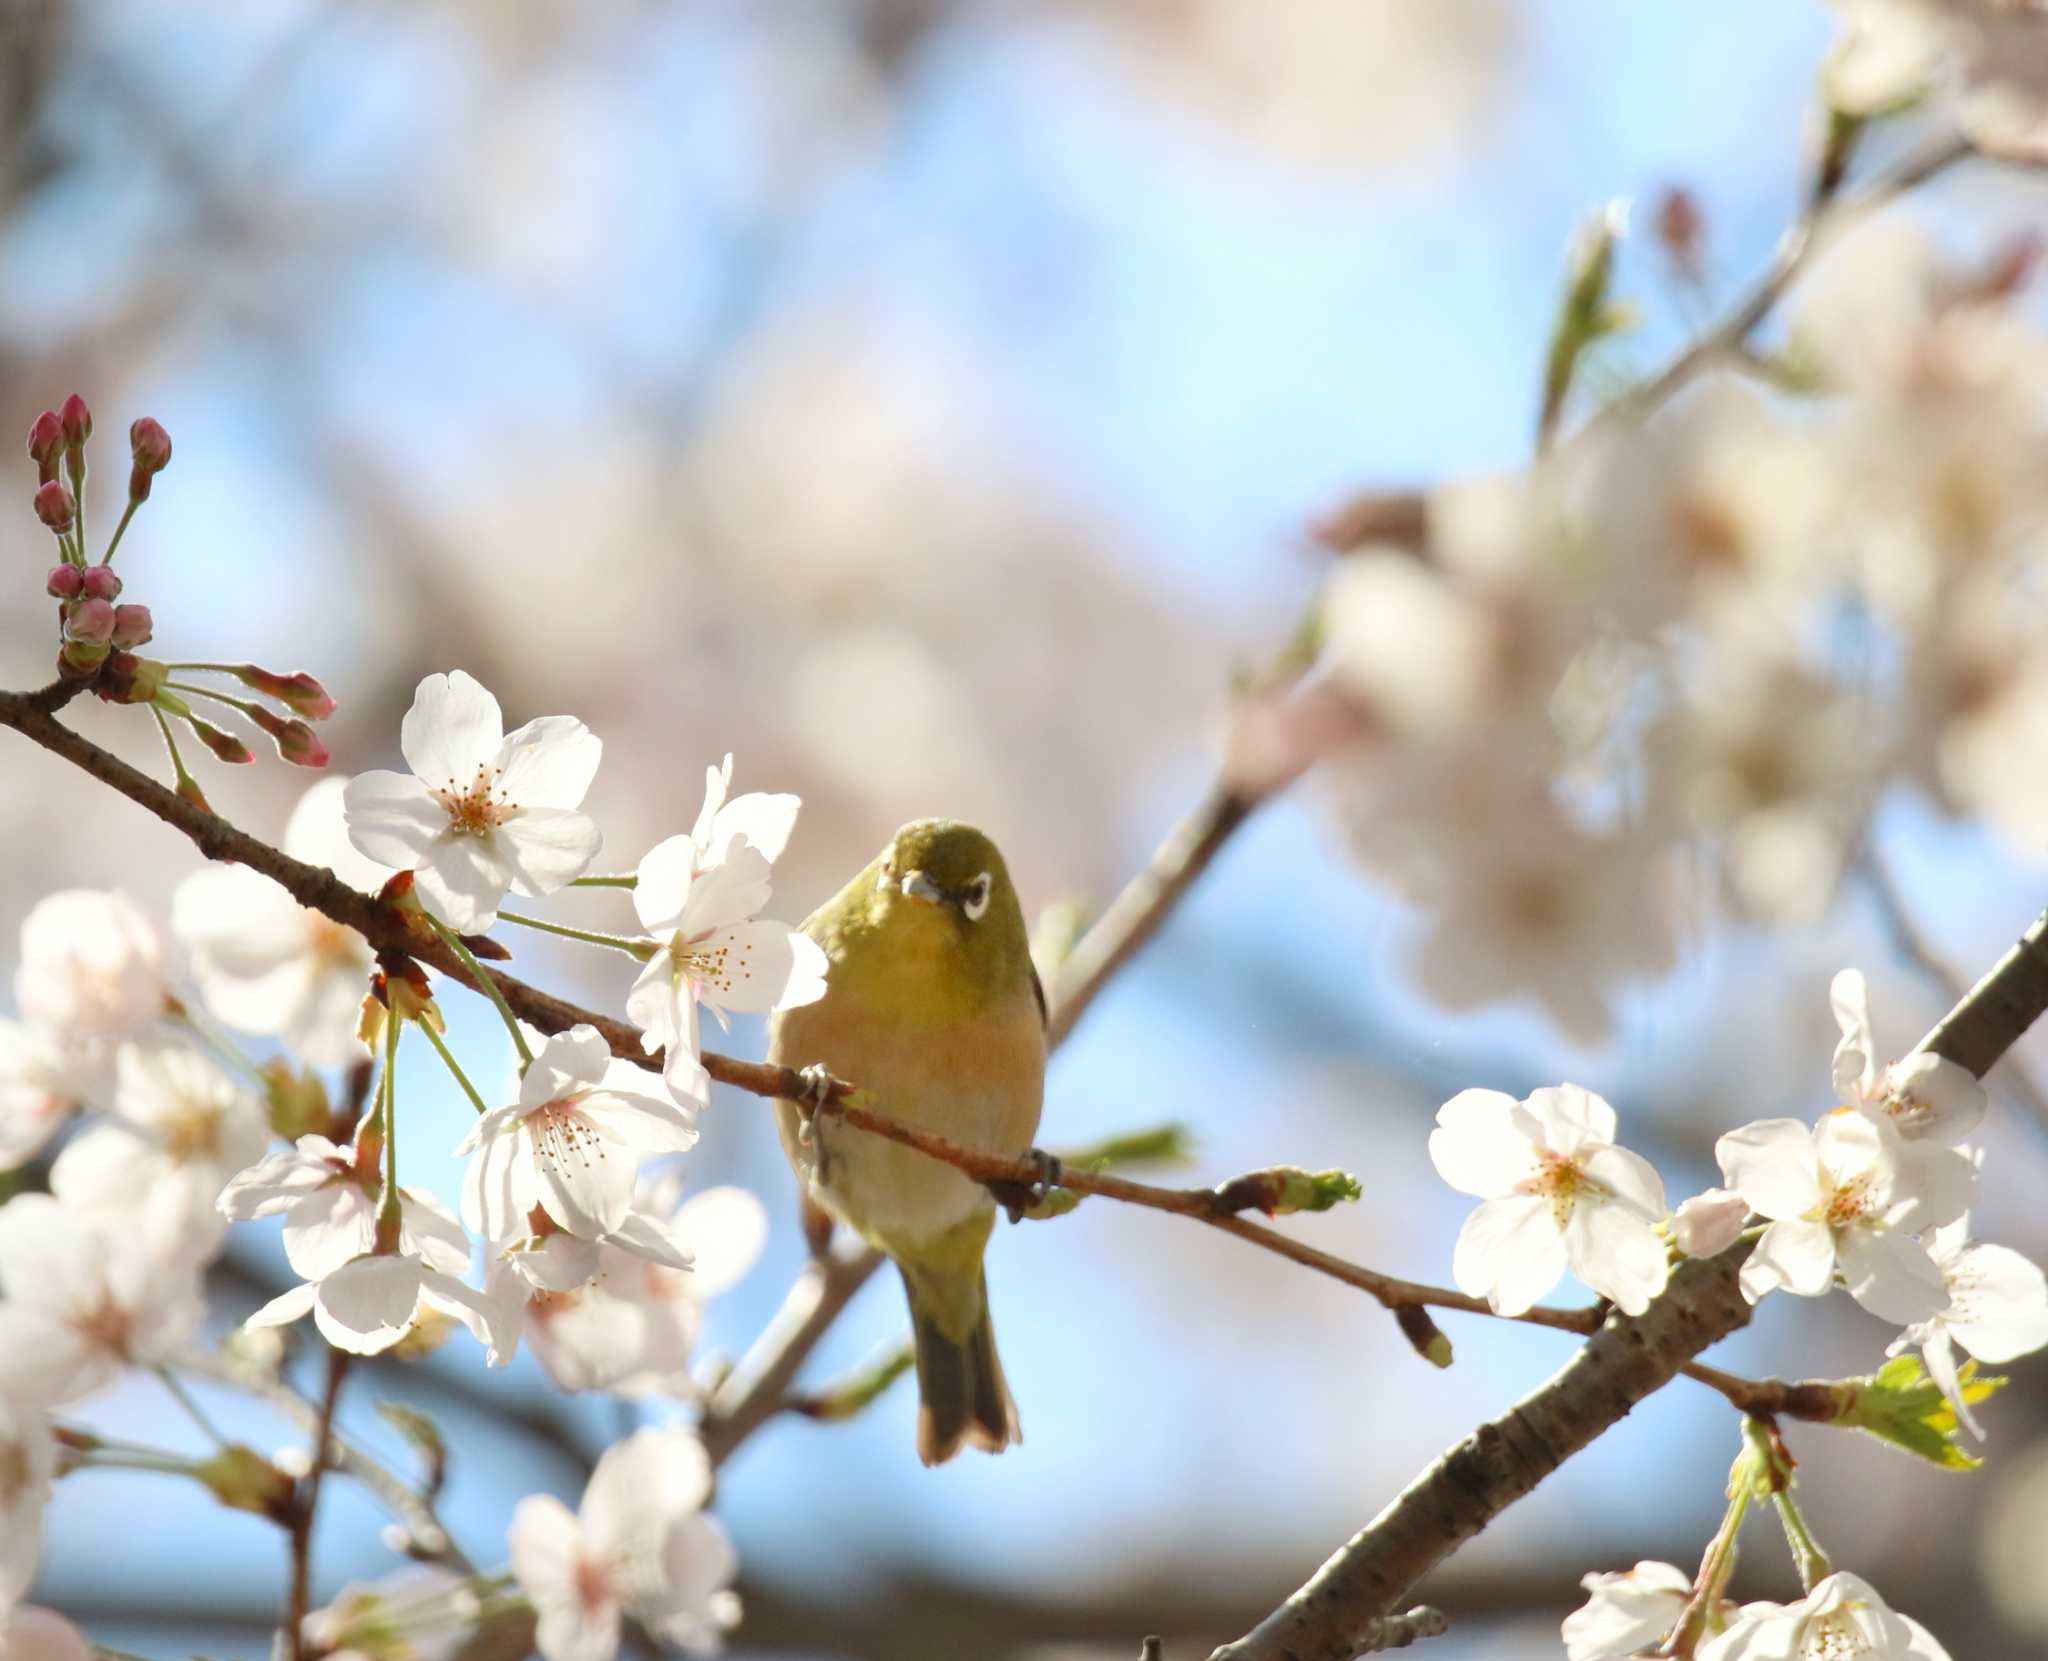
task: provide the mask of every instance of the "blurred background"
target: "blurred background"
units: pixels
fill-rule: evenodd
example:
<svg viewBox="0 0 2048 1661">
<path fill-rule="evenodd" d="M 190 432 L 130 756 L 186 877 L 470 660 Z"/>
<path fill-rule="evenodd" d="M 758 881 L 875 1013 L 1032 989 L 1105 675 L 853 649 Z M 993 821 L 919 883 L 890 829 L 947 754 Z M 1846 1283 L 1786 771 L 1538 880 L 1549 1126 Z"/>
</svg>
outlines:
<svg viewBox="0 0 2048 1661">
<path fill-rule="evenodd" d="M 694 818 L 706 763 L 736 752 L 736 786 L 803 794 L 775 909 L 799 919 L 908 817 L 946 812 L 993 832 L 1031 904 L 1106 900 L 1206 786 L 1231 675 L 1281 643 L 1328 567 L 1305 528 L 1358 486 L 1423 484 L 1524 458 L 1565 236 L 1591 204 L 1685 182 L 1705 209 L 1713 281 L 1753 272 L 1798 200 L 1802 130 L 1831 19 L 1822 5 L 1736 0 L 1711 9 L 1499 0 L 1149 0 L 303 3 L 0 0 L 0 429 L 82 391 L 108 434 L 149 413 L 177 447 L 121 558 L 167 654 L 312 669 L 343 704 L 324 733 L 342 770 L 395 764 L 398 721 L 423 673 L 463 666 L 500 694 L 509 721 L 574 712 L 608 745 L 592 802 L 615 870 Z M 1449 1443 L 1545 1378 L 1568 1354 L 1558 1334 L 1447 1316 L 1458 1365 L 1439 1376 L 1356 1294 L 1178 1221 L 1093 1203 L 1059 1223 L 998 1232 L 988 1276 L 1027 1441 L 1005 1457 L 918 1468 L 905 1386 L 847 1425 L 773 1424 L 726 1468 L 717 1502 L 744 1564 L 737 1654 L 797 1658 L 1127 1658 L 1155 1630 L 1178 1661 L 1245 1630 Z M 1443 1282 L 1466 1201 L 1431 1173 L 1425 1132 L 1449 1093 L 1577 1080 L 1608 1095 L 1677 1198 L 1711 1182 L 1713 1137 L 1744 1118 L 1829 1105 L 1827 978 L 1850 962 L 1871 972 L 1880 1040 L 1903 1050 L 1945 1005 L 1853 896 L 1800 932 L 1699 931 L 1669 978 L 1632 990 L 1605 1048 L 1570 1048 L 1530 1004 L 1445 1016 L 1402 982 L 1416 923 L 1348 865 L 1314 777 L 1258 815 L 1057 1058 L 1041 1138 L 1055 1148 L 1177 1117 L 1194 1126 L 1204 1181 L 1275 1160 L 1361 1170 L 1365 1202 L 1294 1228 L 1388 1272 Z M 2034 1357 L 1992 1407 L 1988 1470 L 1947 1476 L 1842 1432 L 1792 1429 L 1822 1539 L 1961 1657 L 2031 1657 L 2048 1644 L 2048 1367 Z M 1690 1567 L 1718 1517 L 1738 1426 L 1720 1398 L 1675 1382 L 1420 1588 L 1457 1623 L 1435 1656 L 1552 1657 L 1581 1572 L 1659 1556 Z M 59 1485 L 37 1593 L 108 1644 L 160 1654 L 266 1657 L 284 1575 L 277 1531 L 162 1480 L 88 1472 Z M 372 1400 L 407 1399 L 441 1420 L 453 1451 L 446 1519 L 472 1556 L 497 1564 L 511 1505 L 537 1488 L 568 1496 L 629 1416 L 454 1345 L 422 1364 L 362 1367 L 344 1424 L 402 1459 Z M 0 966 L 34 900 L 64 885 L 125 886 L 159 911 L 197 856 L 137 810 L 11 737 L 0 744 Z M 1901 799 L 1878 820 L 1908 903 L 1970 979 L 2043 905 L 2043 866 Z M 728 1096 L 711 1113 L 691 1182 L 754 1188 L 778 1223 L 762 1264 L 710 1313 L 710 1346 L 737 1354 L 778 1304 L 802 1258 L 791 1187 L 760 1103 Z M 1774 1300 L 1714 1361 L 1757 1374 L 1873 1371 L 1890 1332 L 1850 1304 Z M 2043 1257 L 2048 1139 L 1994 1080 L 1979 1233 Z M 53 654 L 27 460 L 0 519 L 0 682 L 42 684 Z M 341 1481 L 325 1490 L 316 1598 L 395 1566 L 367 1501 Z M 2040 220 L 2040 194 L 1968 173 L 1913 208 L 1982 241 Z M 422 1074 L 407 1179 L 452 1197 L 463 1103 Z M 217 809 L 274 838 L 306 776 L 270 763 L 205 779 Z M 900 1291 L 878 1276 L 812 1361 L 826 1381 L 901 1332 Z M 215 1304 L 222 1330 L 287 1280 L 272 1229 L 238 1229 Z M 607 964 L 514 941 L 521 973 L 614 1010 L 627 982 Z M 180 1445 L 192 1431 L 145 1380 L 97 1397 L 81 1418 Z M 507 1063 L 489 1011 L 450 999 L 457 1047 L 482 1078 Z M 139 711 L 73 706 L 91 736 L 159 767 Z M 1785 1554 L 1755 1523 L 1741 1594 L 1796 1592 Z M 1687 322 L 1652 305 L 1634 347 L 1653 364 Z M 207 1399 L 262 1447 L 293 1440 L 224 1395 Z M 624 928 L 625 906 L 601 894 L 562 903 Z M 91 517 L 112 524 L 121 475 L 105 466 Z"/>
</svg>

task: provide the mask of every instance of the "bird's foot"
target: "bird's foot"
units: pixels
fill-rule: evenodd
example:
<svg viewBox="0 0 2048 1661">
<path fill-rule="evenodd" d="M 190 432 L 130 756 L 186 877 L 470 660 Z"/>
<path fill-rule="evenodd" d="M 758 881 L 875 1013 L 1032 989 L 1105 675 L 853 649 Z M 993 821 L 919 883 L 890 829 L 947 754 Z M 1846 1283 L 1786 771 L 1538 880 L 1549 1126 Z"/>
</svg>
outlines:
<svg viewBox="0 0 2048 1661">
<path fill-rule="evenodd" d="M 801 1116 L 799 1141 L 807 1146 L 812 1142 L 814 1122 L 817 1114 L 829 1100 L 834 1081 L 829 1069 L 821 1064 L 811 1064 L 797 1070 L 802 1088 L 793 1100 Z"/>
<path fill-rule="evenodd" d="M 1063 1171 L 1061 1162 L 1057 1156 L 1035 1147 L 1022 1156 L 1022 1161 L 1033 1167 L 1034 1174 L 1029 1179 L 988 1184 L 990 1191 L 1003 1207 L 1013 1223 L 1020 1221 L 1025 1214 L 1043 1204 L 1052 1189 L 1060 1185 Z"/>
</svg>

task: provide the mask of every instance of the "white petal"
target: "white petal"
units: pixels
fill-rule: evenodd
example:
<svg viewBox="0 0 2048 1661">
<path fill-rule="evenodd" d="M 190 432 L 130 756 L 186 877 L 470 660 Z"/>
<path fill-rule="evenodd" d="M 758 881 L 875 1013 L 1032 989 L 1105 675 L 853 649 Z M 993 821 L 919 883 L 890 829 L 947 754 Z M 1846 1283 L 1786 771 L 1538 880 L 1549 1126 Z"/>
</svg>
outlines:
<svg viewBox="0 0 2048 1661">
<path fill-rule="evenodd" d="M 735 837 L 742 837 L 771 864 L 782 856 L 800 809 L 800 799 L 792 794 L 748 793 L 732 800 L 719 810 L 710 830 L 708 846 L 704 850 L 706 865 L 724 861 Z"/>
<path fill-rule="evenodd" d="M 1660 1175 L 1647 1160 L 1627 1149 L 1611 1145 L 1594 1147 L 1580 1156 L 1582 1169 L 1614 1196 L 1614 1202 L 1626 1207 L 1646 1223 L 1661 1222 L 1669 1212 Z"/>
<path fill-rule="evenodd" d="M 488 1241 L 498 1243 L 527 1234 L 530 1214 L 539 1197 L 537 1179 L 523 1132 L 524 1112 L 519 1108 L 497 1109 L 480 1120 L 457 1153 L 468 1153 L 461 1198 L 462 1223 Z"/>
<path fill-rule="evenodd" d="M 1796 1218 L 1817 1204 L 1822 1197 L 1819 1164 L 1815 1154 L 1813 1133 L 1798 1119 L 1759 1120 L 1719 1137 L 1714 1150 L 1727 1185 L 1741 1194 L 1754 1210 L 1770 1219 Z"/>
<path fill-rule="evenodd" d="M 1632 1316 L 1642 1314 L 1651 1300 L 1664 1290 L 1670 1270 L 1664 1241 L 1647 1222 L 1619 1206 L 1584 1202 L 1575 1206 L 1564 1232 L 1564 1246 L 1571 1269 L 1579 1280 Z"/>
<path fill-rule="evenodd" d="M 1962 1065 L 1923 1050 L 1905 1058 L 1887 1069 L 1882 1085 L 1887 1093 L 1886 1108 L 1903 1136 L 1953 1144 L 1965 1137 L 1980 1123 L 1988 1107 L 1988 1096 L 1981 1082 Z"/>
<path fill-rule="evenodd" d="M 1660 1639 L 1673 1626 L 1691 1591 L 1691 1578 L 1668 1564 L 1646 1560 L 1625 1574 L 1587 1574 L 1581 1583 L 1591 1595 L 1587 1603 L 1564 1620 L 1562 1630 L 1568 1661 L 1620 1661 Z"/>
<path fill-rule="evenodd" d="M 686 938 L 695 939 L 709 931 L 747 920 L 765 907 L 772 893 L 772 869 L 763 855 L 743 842 L 734 842 L 722 862 L 699 870 L 688 897 L 679 927 Z"/>
<path fill-rule="evenodd" d="M 1959 1342 L 1978 1360 L 1999 1364 L 2048 1346 L 2048 1281 L 2040 1267 L 2016 1251 L 1994 1244 L 1976 1244 L 1962 1252 L 1947 1275 L 1952 1301 L 1943 1323 Z"/>
<path fill-rule="evenodd" d="M 271 1151 L 229 1180 L 218 1199 L 221 1212 L 232 1221 L 245 1221 L 286 1210 L 337 1177 L 325 1156 L 340 1151 L 324 1138 L 308 1136 L 292 1148 Z"/>
<path fill-rule="evenodd" d="M 402 1256 L 364 1256 L 325 1278 L 318 1286 L 314 1304 L 315 1322 L 330 1345 L 359 1354 L 377 1354 L 397 1343 L 412 1324 L 418 1306 L 423 1268 L 418 1259 Z"/>
<path fill-rule="evenodd" d="M 525 1595 L 539 1609 L 576 1600 L 578 1563 L 586 1548 L 575 1515 L 555 1496 L 538 1494 L 523 1498 L 515 1508 L 506 1536 L 511 1571 Z"/>
<path fill-rule="evenodd" d="M 612 1445 L 600 1459 L 586 1487 L 578 1515 L 587 1539 L 608 1557 L 649 1542 L 657 1562 L 671 1519 L 700 1508 L 711 1492 L 711 1467 L 702 1443 L 695 1434 L 683 1429 L 643 1429 Z"/>
<path fill-rule="evenodd" d="M 494 923 L 496 911 L 514 877 L 501 832 L 488 837 L 444 836 L 430 848 L 416 868 L 416 886 L 421 897 L 441 920 L 459 932 L 480 932 Z"/>
<path fill-rule="evenodd" d="M 495 766 L 503 740 L 502 713 L 495 697 L 464 671 L 430 675 L 419 683 L 413 703 L 401 725 L 401 749 L 411 770 L 428 788 L 467 791 L 474 783 L 480 770 Z M 372 859 L 380 856 L 366 849 Z"/>
<path fill-rule="evenodd" d="M 470 1242 L 457 1217 L 431 1195 L 401 1187 L 400 1194 L 400 1248 L 421 1258 L 428 1268 L 457 1276 L 467 1272 L 471 1255 Z"/>
<path fill-rule="evenodd" d="M 687 1151 L 699 1140 L 694 1117 L 673 1102 L 636 1093 L 624 1094 L 596 1089 L 579 1098 L 575 1111 L 604 1139 L 629 1149 L 639 1157 Z"/>
<path fill-rule="evenodd" d="M 310 1281 L 318 1281 L 374 1248 L 376 1199 L 351 1180 L 338 1178 L 295 1204 L 287 1216 L 282 1236 L 286 1255 L 295 1273 Z"/>
<path fill-rule="evenodd" d="M 1613 1143 L 1617 1126 L 1615 1111 L 1603 1098 L 1576 1085 L 1564 1084 L 1535 1090 L 1523 1104 L 1526 1111 L 1543 1126 L 1546 1146 L 1562 1156 L 1573 1157 L 1587 1146 Z"/>
<path fill-rule="evenodd" d="M 545 1145 L 535 1144 L 532 1159 L 542 1207 L 558 1225 L 583 1238 L 595 1238 L 619 1226 L 629 1211 L 638 1162 L 631 1152 L 612 1149 L 584 1134 L 567 1135 L 559 1128 L 551 1133 Z"/>
<path fill-rule="evenodd" d="M 530 721 L 506 737 L 496 761 L 500 799 L 523 808 L 575 809 L 583 802 L 602 757 L 602 741 L 579 720 L 569 716 L 549 716 Z"/>
<path fill-rule="evenodd" d="M 486 1349 L 489 1366 L 506 1366 L 516 1349 L 520 1323 L 507 1310 L 456 1277 L 429 1269 L 421 1277 L 421 1301 L 427 1306 L 460 1322 Z"/>
<path fill-rule="evenodd" d="M 1835 1233 L 1823 1222 L 1789 1219 L 1773 1222 L 1763 1234 L 1741 1271 L 1740 1284 L 1745 1297 L 1753 1304 L 1779 1285 L 1799 1295 L 1819 1296 L 1831 1286 L 1836 1259 Z"/>
<path fill-rule="evenodd" d="M 1877 1078 L 1877 1063 L 1868 1009 L 1867 985 L 1861 972 L 1852 968 L 1837 973 L 1830 985 L 1830 1002 L 1842 1036 L 1834 1053 L 1832 1070 L 1838 1101 L 1853 1105 L 1867 1098 Z"/>
<path fill-rule="evenodd" d="M 680 1271 L 690 1271 L 693 1266 L 693 1260 L 673 1221 L 635 1209 L 629 1212 L 619 1225 L 604 1235 L 606 1242 L 641 1259 Z"/>
<path fill-rule="evenodd" d="M 674 1216 L 674 1229 L 695 1260 L 693 1287 L 700 1297 L 711 1298 L 731 1289 L 752 1267 L 766 1244 L 769 1224 L 765 1206 L 752 1192 L 731 1185 L 707 1189 L 686 1201 Z"/>
<path fill-rule="evenodd" d="M 763 919 L 734 924 L 717 930 L 693 944 L 693 971 L 702 1001 L 716 1008 L 756 1013 L 796 1005 L 788 1000 L 815 1001 L 815 997 L 805 997 L 814 984 L 822 992 L 822 949 L 786 924 Z"/>
<path fill-rule="evenodd" d="M 1681 1203 L 1673 1214 L 1671 1224 L 1673 1241 L 1685 1255 L 1699 1257 L 1715 1256 L 1734 1245 L 1746 1224 L 1749 1211 L 1748 1202 L 1731 1189 L 1711 1188 Z"/>
<path fill-rule="evenodd" d="M 1922 1321 L 1940 1312 L 1949 1302 L 1945 1278 L 1924 1247 L 1910 1237 L 1893 1230 L 1854 1227 L 1842 1230 L 1838 1240 L 1839 1270 L 1851 1295 L 1863 1308 L 1899 1326 Z"/>
<path fill-rule="evenodd" d="M 244 1322 L 246 1326 L 259 1328 L 285 1324 L 298 1320 L 313 1309 L 317 1290 L 313 1283 L 301 1283 L 272 1299 L 247 1318 Z"/>
<path fill-rule="evenodd" d="M 357 776 L 345 787 L 347 830 L 352 845 L 364 858 L 395 870 L 414 868 L 450 826 L 448 811 L 418 778 L 380 769 Z"/>
<path fill-rule="evenodd" d="M 501 825 L 494 840 L 511 871 L 511 890 L 525 896 L 543 896 L 557 891 L 588 871 L 602 847 L 602 834 L 595 821 L 580 812 L 546 806 L 525 808 Z"/>
<path fill-rule="evenodd" d="M 690 834 L 691 841 L 700 850 L 707 849 L 711 841 L 716 817 L 726 801 L 733 769 L 733 757 L 729 752 L 719 766 L 707 766 L 705 798 Z"/>
<path fill-rule="evenodd" d="M 361 892 L 376 893 L 392 873 L 392 867 L 363 857 L 350 840 L 346 817 L 346 791 L 352 780 L 345 776 L 331 775 L 316 782 L 301 797 L 287 821 L 282 840 L 283 851 L 295 858 L 312 865 L 328 867 L 338 879 Z"/>
<path fill-rule="evenodd" d="M 1469 1088 L 1442 1105 L 1437 1114 L 1438 1128 L 1429 1135 L 1429 1155 L 1441 1179 L 1458 1191 L 1485 1198 L 1508 1194 L 1536 1168 L 1535 1149 L 1515 1125 L 1516 1100 L 1496 1091 Z"/>
<path fill-rule="evenodd" d="M 1485 1297 L 1496 1312 L 1509 1317 L 1523 1313 L 1554 1286 L 1566 1267 L 1565 1245 L 1554 1221 L 1549 1200 L 1542 1196 L 1516 1196 L 1487 1200 L 1466 1219 L 1454 1248 L 1453 1279 L 1470 1296 Z"/>
<path fill-rule="evenodd" d="M 1975 1162 L 1960 1151 L 1932 1140 L 1901 1142 L 1896 1151 L 1898 1178 L 1894 1193 L 1894 1206 L 1887 1220 L 1893 1226 L 1913 1232 L 1952 1223 L 1964 1216 L 1974 1201 L 1978 1174 Z"/>
<path fill-rule="evenodd" d="M 667 838 L 650 850 L 639 863 L 631 899 L 644 930 L 656 936 L 669 936 L 680 927 L 694 880 L 696 850 L 689 837 L 679 835 Z"/>
</svg>

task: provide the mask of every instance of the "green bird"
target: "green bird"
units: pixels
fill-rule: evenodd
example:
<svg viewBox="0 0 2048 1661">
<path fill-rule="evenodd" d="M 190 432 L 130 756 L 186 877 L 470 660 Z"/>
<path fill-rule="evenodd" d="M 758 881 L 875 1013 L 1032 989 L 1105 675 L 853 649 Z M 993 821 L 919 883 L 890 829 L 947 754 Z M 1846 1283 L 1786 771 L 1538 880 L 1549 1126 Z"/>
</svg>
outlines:
<svg viewBox="0 0 2048 1661">
<path fill-rule="evenodd" d="M 1044 998 L 1031 959 L 1023 913 L 1001 853 L 981 830 L 941 818 L 907 823 L 870 863 L 802 925 L 830 959 L 827 989 L 821 1001 L 776 1013 L 770 1024 L 769 1059 L 790 1068 L 821 1067 L 872 1092 L 893 1116 L 980 1150 L 1017 1157 L 1032 1147 L 1041 1109 L 1047 1048 Z M 882 1138 L 818 1117 L 807 1126 L 801 1107 L 785 1099 L 776 1108 L 785 1152 L 814 1200 L 890 1257 L 901 1273 L 912 1318 L 920 1401 L 916 1446 L 925 1465 L 944 1463 L 966 1443 L 993 1453 L 1021 1439 L 1017 1415 L 996 1350 L 982 1266 L 995 1208 L 987 1189 L 943 1163 Z"/>
</svg>

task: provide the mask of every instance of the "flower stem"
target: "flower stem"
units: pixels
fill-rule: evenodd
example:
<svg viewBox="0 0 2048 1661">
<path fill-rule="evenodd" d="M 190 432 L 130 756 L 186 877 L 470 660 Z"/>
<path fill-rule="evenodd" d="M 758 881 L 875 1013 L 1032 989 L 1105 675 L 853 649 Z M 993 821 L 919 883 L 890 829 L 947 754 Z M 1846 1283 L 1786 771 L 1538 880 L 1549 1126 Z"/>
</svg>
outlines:
<svg viewBox="0 0 2048 1661">
<path fill-rule="evenodd" d="M 519 1023 L 492 975 L 481 965 L 455 932 L 429 911 L 423 909 L 421 913 L 430 926 L 468 970 L 477 989 L 485 993 L 496 1007 L 512 1038 L 522 1069 L 533 1061 L 533 1056 Z"/>
<path fill-rule="evenodd" d="M 1767 1467 L 1747 1433 L 1746 1420 L 1744 1447 L 1731 1468 L 1727 1493 L 1729 1503 L 1722 1522 L 1707 1547 L 1689 1599 L 1671 1634 L 1655 1654 L 1690 1657 L 1698 1643 L 1718 1626 L 1718 1605 L 1735 1567 L 1737 1534 L 1756 1490 L 1757 1481 Z"/>
<path fill-rule="evenodd" d="M 1819 1582 L 1833 1572 L 1831 1561 L 1815 1539 L 1788 1487 L 1774 1494 L 1773 1501 L 1789 1547 L 1800 1575 L 1803 1590 L 1810 1593 Z"/>
<path fill-rule="evenodd" d="M 212 1423 L 191 1395 L 168 1366 L 159 1364 L 151 1369 L 196 1425 L 219 1447 L 228 1447 L 228 1441 Z"/>
<path fill-rule="evenodd" d="M 570 887 L 636 889 L 638 879 L 636 873 L 587 876 L 572 879 Z"/>
<path fill-rule="evenodd" d="M 162 710 L 152 703 L 151 712 L 157 723 L 174 769 L 175 782 L 181 794 L 189 787 L 193 792 L 198 793 L 197 782 L 186 767 L 169 724 Z"/>
<path fill-rule="evenodd" d="M 131 498 L 121 518 L 106 550 L 99 563 L 103 565 L 110 564 L 128 525 L 140 504 L 137 500 Z"/>
<path fill-rule="evenodd" d="M 498 913 L 499 920 L 566 938 L 621 951 L 643 962 L 648 961 L 659 949 L 655 943 L 594 931 L 584 930 L 500 909 Z"/>
<path fill-rule="evenodd" d="M 260 708 L 250 700 L 241 699 L 225 693 L 188 682 L 167 680 L 162 684 L 169 689 L 193 697 L 208 699 L 247 715 Z"/>
<path fill-rule="evenodd" d="M 172 1019 L 182 1024 L 217 1058 L 257 1087 L 259 1091 L 267 1091 L 270 1083 L 263 1071 L 222 1032 L 193 1010 L 190 1004 L 181 999 L 170 1013 Z"/>
<path fill-rule="evenodd" d="M 479 1115 L 489 1112 L 486 1103 L 459 1065 L 445 1041 L 428 1022 L 416 1023 L 433 1046 L 446 1068 L 460 1086 Z"/>
<path fill-rule="evenodd" d="M 387 1009 L 384 1064 L 380 1086 L 380 1101 L 384 1143 L 382 1151 L 383 1191 L 380 1197 L 378 1219 L 380 1224 L 395 1228 L 400 1218 L 400 1200 L 397 1179 L 395 1108 L 395 1063 L 402 1022 Z"/>
</svg>

